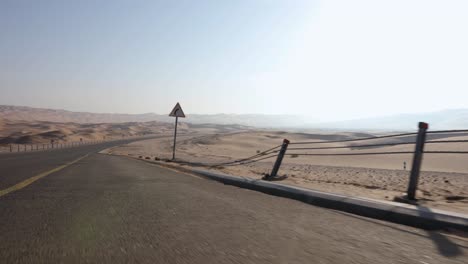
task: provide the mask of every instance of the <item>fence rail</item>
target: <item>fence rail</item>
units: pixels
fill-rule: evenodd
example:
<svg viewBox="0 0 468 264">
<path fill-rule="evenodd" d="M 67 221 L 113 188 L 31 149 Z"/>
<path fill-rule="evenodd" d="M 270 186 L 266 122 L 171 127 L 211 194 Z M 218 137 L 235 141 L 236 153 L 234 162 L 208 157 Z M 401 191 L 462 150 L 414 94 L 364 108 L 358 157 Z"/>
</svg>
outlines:
<svg viewBox="0 0 468 264">
<path fill-rule="evenodd" d="M 72 148 L 88 145 L 99 144 L 107 142 L 111 142 L 128 139 L 132 139 L 145 138 L 145 136 L 128 136 L 123 138 L 107 138 L 100 140 L 96 140 L 68 141 L 48 143 L 24 144 L 5 144 L 2 146 L 0 146 L 0 153 L 8 153 L 27 152 L 31 152 L 53 150 L 59 149 Z"/>
<path fill-rule="evenodd" d="M 288 153 L 285 155 L 292 156 L 355 156 L 374 155 L 386 155 L 405 154 L 411 154 L 414 152 L 408 151 L 397 151 L 393 152 L 389 151 L 387 152 L 374 152 L 354 153 Z"/>
<path fill-rule="evenodd" d="M 278 156 L 274 153 L 276 153 L 275 149 L 279 148 L 283 145 L 279 145 L 260 152 L 255 155 L 248 157 L 227 162 L 213 163 L 204 163 L 194 162 L 178 161 L 178 163 L 183 164 L 198 166 L 212 167 L 215 168 L 217 167 L 232 166 L 244 165 L 257 162 L 263 160 L 264 160 Z M 274 155 L 269 155 L 269 154 L 273 154 Z M 270 156 L 265 156 L 268 155 Z"/>
<path fill-rule="evenodd" d="M 439 130 L 429 131 L 425 132 L 428 134 L 432 134 L 449 133 L 468 133 L 468 129 L 462 129 L 460 130 Z"/>
<path fill-rule="evenodd" d="M 300 151 L 314 150 L 348 149 L 353 150 L 361 148 L 367 148 L 388 146 L 409 145 L 415 145 L 415 151 L 397 151 L 375 152 L 335 153 L 306 153 L 302 152 L 292 153 L 287 152 L 285 156 L 348 156 L 373 155 L 385 155 L 408 154 L 413 154 L 413 160 L 410 174 L 406 199 L 411 200 L 416 200 L 415 196 L 419 178 L 420 171 L 424 154 L 468 154 L 468 151 L 445 150 L 443 151 L 424 151 L 425 144 L 458 143 L 468 143 L 468 140 L 426 140 L 426 134 L 447 134 L 468 133 L 468 130 L 443 130 L 427 131 L 429 127 L 428 123 L 421 122 L 417 125 L 419 129 L 417 133 L 405 133 L 386 135 L 382 136 L 330 141 L 310 141 L 290 143 L 286 140 L 283 146 L 284 149 Z M 293 147 L 288 149 L 288 145 L 310 145 L 351 142 L 364 141 L 379 139 L 400 138 L 406 136 L 415 136 L 415 142 L 395 142 L 389 143 L 361 144 L 344 146 L 316 147 Z M 270 175 L 265 179 L 270 179 L 276 176 L 277 169 L 276 168 L 278 161 L 281 165 L 282 156 L 278 154 L 277 162 Z"/>
<path fill-rule="evenodd" d="M 294 142 L 289 144 L 291 145 L 295 145 L 302 144 L 300 145 L 307 144 L 320 144 L 339 143 L 350 142 L 359 141 L 363 141 L 379 139 L 391 138 L 407 136 L 414 136 L 418 134 L 416 133 L 399 133 L 401 134 L 396 134 L 380 136 L 370 137 L 351 139 L 340 140 L 326 141 L 310 141 Z"/>
<path fill-rule="evenodd" d="M 386 143 L 376 144 L 356 145 L 341 146 L 333 147 L 310 147 L 300 148 L 292 147 L 294 148 L 289 148 L 289 150 L 312 150 L 331 149 L 344 149 L 363 148 L 377 147 L 388 146 L 407 145 L 416 144 L 413 142 L 399 142 L 397 143 Z"/>
</svg>

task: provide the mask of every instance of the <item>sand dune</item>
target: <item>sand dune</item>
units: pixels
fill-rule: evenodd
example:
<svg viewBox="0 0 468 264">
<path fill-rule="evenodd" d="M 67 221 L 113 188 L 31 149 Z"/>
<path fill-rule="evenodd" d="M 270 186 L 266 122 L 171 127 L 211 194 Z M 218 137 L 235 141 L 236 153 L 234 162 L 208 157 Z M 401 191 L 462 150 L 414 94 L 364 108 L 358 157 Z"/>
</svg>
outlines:
<svg viewBox="0 0 468 264">
<path fill-rule="evenodd" d="M 0 151 L 9 151 L 8 144 L 37 144 L 50 143 L 52 139 L 57 143 L 63 143 L 83 140 L 84 141 L 107 139 L 119 139 L 124 137 L 163 134 L 173 134 L 174 124 L 170 123 L 153 121 L 149 122 L 106 123 L 87 124 L 73 123 L 69 122 L 65 123 L 38 121 L 16 121 L 0 119 Z M 180 134 L 191 133 L 227 133 L 233 131 L 237 131 L 240 127 L 236 125 L 222 125 L 210 126 L 196 125 L 180 122 L 178 126 L 178 131 Z"/>
<path fill-rule="evenodd" d="M 157 114 L 153 113 L 137 114 L 101 113 L 78 112 L 56 109 L 52 109 L 36 108 L 20 106 L 0 105 L 0 118 L 17 121 L 21 120 L 26 121 L 45 121 L 58 122 L 91 123 L 117 123 L 157 121 L 170 123 L 174 122 L 173 118 L 168 116 L 170 108 L 166 114 Z M 305 122 L 311 122 L 310 118 L 306 119 L 298 116 L 288 115 L 272 115 L 250 114 L 211 114 L 207 115 L 201 114 L 189 114 L 191 124 L 199 124 L 206 127 L 209 126 L 213 127 L 227 125 L 236 126 L 239 128 L 243 126 L 274 127 L 280 126 L 284 127 L 301 125 Z"/>
<path fill-rule="evenodd" d="M 114 139 L 129 136 L 136 136 L 152 134 L 160 134 L 172 131 L 172 125 L 165 123 L 156 122 L 109 124 L 88 124 L 66 123 L 42 122 L 21 122 L 2 120 L 2 126 L 0 132 L 0 144 L 30 144 L 49 143 L 52 139 L 56 142 L 63 142 L 78 141 L 82 139 L 85 141 L 107 138 L 105 139 Z M 187 129 L 182 126 L 182 133 Z"/>
<path fill-rule="evenodd" d="M 44 121 L 64 123 L 66 122 L 81 123 L 115 123 L 138 122 L 147 122 L 155 120 L 163 116 L 152 114 L 142 114 L 138 115 L 124 114 L 99 113 L 76 112 L 54 109 L 47 109 L 17 106 L 0 105 L 0 116 L 6 119 L 16 121 Z"/>
</svg>

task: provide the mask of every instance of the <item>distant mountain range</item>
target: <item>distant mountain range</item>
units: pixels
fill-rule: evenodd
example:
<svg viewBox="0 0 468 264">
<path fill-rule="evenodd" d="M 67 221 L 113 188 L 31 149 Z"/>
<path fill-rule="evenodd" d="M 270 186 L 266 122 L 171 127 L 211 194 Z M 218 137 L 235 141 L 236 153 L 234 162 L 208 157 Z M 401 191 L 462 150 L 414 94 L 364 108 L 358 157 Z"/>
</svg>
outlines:
<svg viewBox="0 0 468 264">
<path fill-rule="evenodd" d="M 265 128 L 317 129 L 363 130 L 415 130 L 419 121 L 423 121 L 428 122 L 433 129 L 455 129 L 468 128 L 468 109 L 454 109 L 435 112 L 415 114 L 400 114 L 396 115 L 361 119 L 335 122 L 318 122 L 312 119 L 296 115 L 274 115 L 252 114 L 212 114 L 208 115 L 196 114 L 187 114 L 187 118 L 181 121 L 194 124 L 234 124 Z M 153 113 L 139 114 L 87 113 L 89 112 L 75 112 L 64 110 L 47 109 L 17 106 L 12 106 L 0 105 L 0 118 L 9 120 L 62 122 L 85 123 L 107 123 L 140 122 L 156 121 L 163 122 L 174 122 L 173 118 L 166 115 L 162 115 Z"/>
<path fill-rule="evenodd" d="M 84 123 L 111 123 L 134 122 L 146 122 L 151 121 L 170 122 L 174 122 L 174 118 L 167 115 L 155 114 L 156 113 L 134 114 L 95 113 L 81 112 L 75 112 L 64 110 L 48 109 L 19 106 L 14 106 L 0 105 L 0 117 L 8 120 L 35 121 L 65 122 Z M 264 127 L 294 127 L 299 126 L 304 123 L 305 119 L 292 115 L 276 115 L 244 114 L 240 115 L 234 114 L 214 114 L 210 115 L 194 114 L 188 114 L 188 118 L 179 121 L 196 124 L 235 124 L 247 126 Z"/>
<path fill-rule="evenodd" d="M 319 124 L 320 127 L 324 127 L 338 129 L 344 129 L 363 130 L 367 129 L 386 130 L 413 130 L 417 128 L 417 124 L 421 121 L 429 123 L 431 129 L 468 129 L 468 109 L 453 109 L 447 110 L 426 113 L 406 114 L 402 114 L 387 116 L 361 119 L 326 123 Z"/>
</svg>

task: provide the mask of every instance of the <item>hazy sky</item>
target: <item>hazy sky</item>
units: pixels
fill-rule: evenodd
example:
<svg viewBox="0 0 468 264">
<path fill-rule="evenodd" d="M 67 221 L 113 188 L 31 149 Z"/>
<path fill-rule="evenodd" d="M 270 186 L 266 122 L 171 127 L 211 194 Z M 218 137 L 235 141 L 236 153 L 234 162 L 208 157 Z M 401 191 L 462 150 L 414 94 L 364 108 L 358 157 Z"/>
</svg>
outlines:
<svg viewBox="0 0 468 264">
<path fill-rule="evenodd" d="M 236 113 L 303 114 L 323 120 L 347 119 L 407 112 L 424 112 L 442 109 L 468 107 L 468 1 L 392 0 L 347 1 L 247 0 L 140 1 L 130 0 L 88 1 L 0 0 L 0 103 L 96 112 L 138 113 L 150 112 L 168 113 L 178 100 L 187 113 Z"/>
</svg>

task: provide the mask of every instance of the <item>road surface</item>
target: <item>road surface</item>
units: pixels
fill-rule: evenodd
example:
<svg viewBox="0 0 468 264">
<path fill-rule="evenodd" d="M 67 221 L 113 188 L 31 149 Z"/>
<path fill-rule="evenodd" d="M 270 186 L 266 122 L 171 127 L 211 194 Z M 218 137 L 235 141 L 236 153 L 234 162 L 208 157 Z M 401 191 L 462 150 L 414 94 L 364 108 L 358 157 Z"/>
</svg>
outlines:
<svg viewBox="0 0 468 264">
<path fill-rule="evenodd" d="M 109 144 L 46 152 L 0 155 L 0 256 L 0 263 L 466 263 L 468 259 L 468 242 L 462 238 L 369 219 L 317 207 L 291 200 L 231 186 L 166 169 L 139 160 L 96 153 L 101 149 L 113 145 Z M 42 176 L 31 182 L 27 180 L 38 175 Z M 8 193 L 1 191 L 10 188 Z"/>
</svg>

